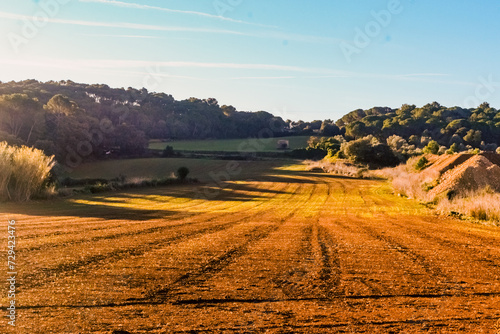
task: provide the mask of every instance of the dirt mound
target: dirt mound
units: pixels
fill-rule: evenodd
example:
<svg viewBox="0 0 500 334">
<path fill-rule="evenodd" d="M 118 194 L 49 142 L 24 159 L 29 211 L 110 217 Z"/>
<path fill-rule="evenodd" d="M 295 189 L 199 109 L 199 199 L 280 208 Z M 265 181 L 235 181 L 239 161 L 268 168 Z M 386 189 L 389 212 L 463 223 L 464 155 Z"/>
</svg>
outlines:
<svg viewBox="0 0 500 334">
<path fill-rule="evenodd" d="M 441 175 L 465 162 L 469 159 L 475 155 L 469 154 L 455 154 L 453 155 L 443 155 L 438 158 L 432 165 L 425 169 L 426 173 L 438 173 Z"/>
<path fill-rule="evenodd" d="M 432 198 L 446 192 L 452 192 L 457 195 L 466 193 L 468 191 L 478 190 L 488 186 L 492 189 L 500 192 L 500 166 L 493 163 L 487 158 L 481 155 L 475 155 L 456 167 L 445 172 L 440 179 L 439 185 L 432 189 L 429 194 Z"/>
<path fill-rule="evenodd" d="M 480 154 L 484 156 L 494 164 L 500 166 L 500 154 L 495 153 L 491 152 L 486 152 L 484 153 Z"/>
</svg>

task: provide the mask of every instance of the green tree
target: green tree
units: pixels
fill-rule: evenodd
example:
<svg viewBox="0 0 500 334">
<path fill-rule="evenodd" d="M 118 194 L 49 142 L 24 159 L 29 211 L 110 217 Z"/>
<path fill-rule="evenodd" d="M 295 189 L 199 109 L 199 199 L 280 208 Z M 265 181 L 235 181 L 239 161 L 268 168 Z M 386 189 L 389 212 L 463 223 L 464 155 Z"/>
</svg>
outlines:
<svg viewBox="0 0 500 334">
<path fill-rule="evenodd" d="M 21 139 L 26 143 L 30 143 L 34 132 L 40 132 L 43 125 L 42 107 L 37 99 L 33 99 L 24 94 L 13 94 L 0 96 L 0 130 L 4 130 L 13 136 Z"/>
<path fill-rule="evenodd" d="M 368 135 L 366 124 L 360 121 L 356 121 L 356 122 L 350 124 L 346 126 L 346 135 L 355 139 L 358 139 Z"/>
<path fill-rule="evenodd" d="M 187 167 L 180 167 L 177 171 L 177 177 L 181 180 L 185 180 L 190 171 L 189 170 Z"/>
<path fill-rule="evenodd" d="M 370 135 L 360 139 L 345 143 L 342 147 L 343 154 L 356 163 L 366 164 L 370 166 L 395 166 L 400 162 L 387 144 L 380 143 L 377 139 Z"/>
<path fill-rule="evenodd" d="M 414 167 L 415 167 L 416 170 L 419 171 L 425 168 L 429 162 L 427 158 L 423 156 L 417 161 L 417 162 Z"/>
<path fill-rule="evenodd" d="M 479 146 L 482 140 L 482 132 L 479 130 L 474 130 L 472 129 L 467 132 L 467 133 L 463 138 L 466 143 L 470 145 L 475 147 Z"/>
<path fill-rule="evenodd" d="M 57 94 L 50 99 L 44 107 L 46 109 L 50 112 L 54 114 L 58 114 L 66 116 L 70 116 L 82 111 L 78 106 L 78 105 L 75 101 L 71 101 L 68 97 L 60 94 Z"/>
<path fill-rule="evenodd" d="M 447 154 L 451 154 L 458 153 L 460 151 L 459 146 L 457 143 L 453 143 L 450 147 L 446 152 Z"/>
<path fill-rule="evenodd" d="M 438 154 L 440 147 L 438 143 L 434 140 L 431 140 L 423 150 L 424 153 L 434 154 Z"/>
<path fill-rule="evenodd" d="M 175 156 L 175 153 L 173 147 L 169 145 L 167 145 L 163 151 L 162 154 L 163 157 L 171 157 Z"/>
</svg>

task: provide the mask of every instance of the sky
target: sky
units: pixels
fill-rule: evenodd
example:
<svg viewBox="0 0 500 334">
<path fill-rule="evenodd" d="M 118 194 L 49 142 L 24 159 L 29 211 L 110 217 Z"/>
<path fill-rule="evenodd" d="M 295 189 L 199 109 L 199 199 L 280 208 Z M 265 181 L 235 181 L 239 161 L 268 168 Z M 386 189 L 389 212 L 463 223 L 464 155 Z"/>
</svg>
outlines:
<svg viewBox="0 0 500 334">
<path fill-rule="evenodd" d="M 398 107 L 405 103 L 420 106 L 435 101 L 447 106 L 474 107 L 485 101 L 500 109 L 500 44 L 497 37 L 500 32 L 500 2 L 496 0 L 471 1 L 457 0 L 356 0 L 90 0 L 17 0 L 0 2 L 0 82 L 34 79 L 42 81 L 70 80 L 82 83 L 101 83 L 118 88 L 123 87 L 146 88 L 150 91 L 164 92 L 179 100 L 191 97 L 217 99 L 220 105 L 232 105 L 239 111 L 267 111 L 291 120 L 337 119 L 357 108 L 367 109 L 376 106 Z"/>
</svg>

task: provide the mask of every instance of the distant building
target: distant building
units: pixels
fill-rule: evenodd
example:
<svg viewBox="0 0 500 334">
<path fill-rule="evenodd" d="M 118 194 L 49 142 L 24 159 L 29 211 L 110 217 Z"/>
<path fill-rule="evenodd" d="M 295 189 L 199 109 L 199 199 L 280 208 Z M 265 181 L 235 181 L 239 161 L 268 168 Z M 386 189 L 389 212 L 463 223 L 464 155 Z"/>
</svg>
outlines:
<svg viewBox="0 0 500 334">
<path fill-rule="evenodd" d="M 281 150 L 285 150 L 290 149 L 290 145 L 288 140 L 278 140 L 277 145 L 277 149 Z"/>
</svg>

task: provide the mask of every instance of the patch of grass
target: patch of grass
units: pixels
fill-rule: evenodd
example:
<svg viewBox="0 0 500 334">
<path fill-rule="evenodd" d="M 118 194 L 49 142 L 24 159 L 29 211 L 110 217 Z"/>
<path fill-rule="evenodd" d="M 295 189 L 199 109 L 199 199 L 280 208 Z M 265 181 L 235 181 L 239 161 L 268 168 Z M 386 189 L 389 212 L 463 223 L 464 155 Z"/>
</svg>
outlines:
<svg viewBox="0 0 500 334">
<path fill-rule="evenodd" d="M 283 152 L 277 149 L 277 144 L 278 140 L 288 140 L 290 144 L 290 149 L 296 149 L 305 148 L 308 146 L 307 142 L 311 136 L 291 136 L 287 137 L 258 139 L 254 138 L 244 139 L 228 139 L 206 140 L 177 140 L 166 142 L 151 141 L 149 145 L 149 149 L 164 150 L 167 146 L 171 146 L 174 150 L 193 151 L 208 151 L 241 152 Z"/>
</svg>

